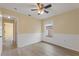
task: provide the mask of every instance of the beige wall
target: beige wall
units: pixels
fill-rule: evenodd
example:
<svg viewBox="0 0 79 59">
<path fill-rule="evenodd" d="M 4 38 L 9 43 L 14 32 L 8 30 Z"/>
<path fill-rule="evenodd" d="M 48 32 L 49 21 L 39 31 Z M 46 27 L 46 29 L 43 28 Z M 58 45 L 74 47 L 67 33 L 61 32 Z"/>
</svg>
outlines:
<svg viewBox="0 0 79 59">
<path fill-rule="evenodd" d="M 53 20 L 52 21 L 54 24 L 54 32 L 58 33 L 71 34 L 79 34 L 79 9 L 75 9 L 75 10 L 70 11 L 59 15 L 48 18 L 49 19 L 43 21 L 44 25 L 47 21 L 48 23 L 48 20 L 49 20 L 49 21 Z"/>
<path fill-rule="evenodd" d="M 17 47 L 21 47 L 35 43 L 42 41 L 41 40 L 41 21 L 30 16 L 27 16 L 23 14 L 19 13 L 15 11 L 10 10 L 2 8 L 1 9 L 2 15 L 6 16 L 4 15 L 14 16 L 17 18 L 15 19 L 17 23 Z"/>
<path fill-rule="evenodd" d="M 23 14 L 10 10 L 2 8 L 1 8 L 3 15 L 6 15 L 15 16 L 17 21 L 18 27 L 17 25 L 18 33 L 24 34 L 22 33 L 40 33 L 41 31 L 41 22 L 38 20 L 30 16 L 26 16 Z"/>
<path fill-rule="evenodd" d="M 0 56 L 2 52 L 2 38 L 0 38 Z M 2 25 L 2 17 L 0 17 L 0 28 Z M 0 29 L 0 36 L 2 36 L 2 29 Z M 0 16 L 1 14 L 1 9 L 0 11 Z"/>
<path fill-rule="evenodd" d="M 2 17 L 0 17 L 0 26 L 2 26 Z M 0 15 L 3 15 L 1 13 L 1 9 L 0 11 Z"/>
</svg>

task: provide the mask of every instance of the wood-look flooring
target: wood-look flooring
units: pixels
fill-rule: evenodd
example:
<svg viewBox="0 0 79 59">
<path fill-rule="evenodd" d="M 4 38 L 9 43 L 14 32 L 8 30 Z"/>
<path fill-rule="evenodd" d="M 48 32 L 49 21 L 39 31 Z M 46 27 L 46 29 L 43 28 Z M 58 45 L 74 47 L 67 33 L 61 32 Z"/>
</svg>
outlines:
<svg viewBox="0 0 79 59">
<path fill-rule="evenodd" d="M 19 48 L 8 50 L 3 51 L 5 50 L 2 51 L 2 56 L 79 56 L 79 53 L 77 52 L 73 52 L 75 51 L 70 50 L 60 47 L 53 45 L 43 42 L 40 42 L 30 45 L 20 48 Z"/>
</svg>

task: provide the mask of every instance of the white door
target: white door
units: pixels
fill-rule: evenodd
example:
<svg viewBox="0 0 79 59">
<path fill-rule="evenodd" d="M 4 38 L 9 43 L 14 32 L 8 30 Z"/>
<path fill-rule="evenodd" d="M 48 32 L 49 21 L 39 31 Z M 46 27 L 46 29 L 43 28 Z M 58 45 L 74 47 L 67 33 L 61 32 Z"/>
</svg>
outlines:
<svg viewBox="0 0 79 59">
<path fill-rule="evenodd" d="M 4 34 L 5 46 L 7 48 L 11 48 L 13 41 L 13 23 L 4 23 Z"/>
</svg>

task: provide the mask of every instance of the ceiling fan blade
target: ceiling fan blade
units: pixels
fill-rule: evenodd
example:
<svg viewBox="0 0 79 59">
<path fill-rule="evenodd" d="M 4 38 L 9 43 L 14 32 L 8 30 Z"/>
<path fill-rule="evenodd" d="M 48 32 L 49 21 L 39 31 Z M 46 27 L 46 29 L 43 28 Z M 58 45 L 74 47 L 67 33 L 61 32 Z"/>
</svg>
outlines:
<svg viewBox="0 0 79 59">
<path fill-rule="evenodd" d="M 31 9 L 31 11 L 36 11 L 38 9 Z"/>
<path fill-rule="evenodd" d="M 40 5 L 42 4 L 38 3 L 37 3 L 36 7 L 38 8 L 36 9 L 40 8 Z"/>
<path fill-rule="evenodd" d="M 52 5 L 50 4 L 44 7 L 46 9 L 52 7 Z"/>
<path fill-rule="evenodd" d="M 38 7 L 40 4 L 41 3 L 37 3 Z"/>
<path fill-rule="evenodd" d="M 44 10 L 45 13 L 50 13 L 48 11 Z"/>
</svg>

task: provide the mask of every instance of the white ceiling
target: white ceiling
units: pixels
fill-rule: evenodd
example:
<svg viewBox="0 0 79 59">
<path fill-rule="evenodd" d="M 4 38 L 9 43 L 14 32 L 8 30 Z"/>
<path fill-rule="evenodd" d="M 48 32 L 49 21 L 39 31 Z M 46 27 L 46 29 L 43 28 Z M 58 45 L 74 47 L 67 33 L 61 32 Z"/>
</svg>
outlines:
<svg viewBox="0 0 79 59">
<path fill-rule="evenodd" d="M 50 11 L 49 12 L 47 15 L 46 13 L 39 15 L 38 16 L 37 11 L 31 11 L 31 9 L 36 7 L 34 3 L 0 3 L 0 7 L 2 7 L 16 11 L 22 13 L 26 15 L 30 15 L 29 14 L 33 17 L 38 18 L 36 19 L 41 19 L 48 18 L 48 17 L 60 14 L 74 9 L 79 8 L 79 3 L 52 3 L 52 7 L 46 10 Z M 49 5 L 47 3 L 43 5 Z M 17 8 L 17 10 L 13 9 L 16 8 Z"/>
</svg>

